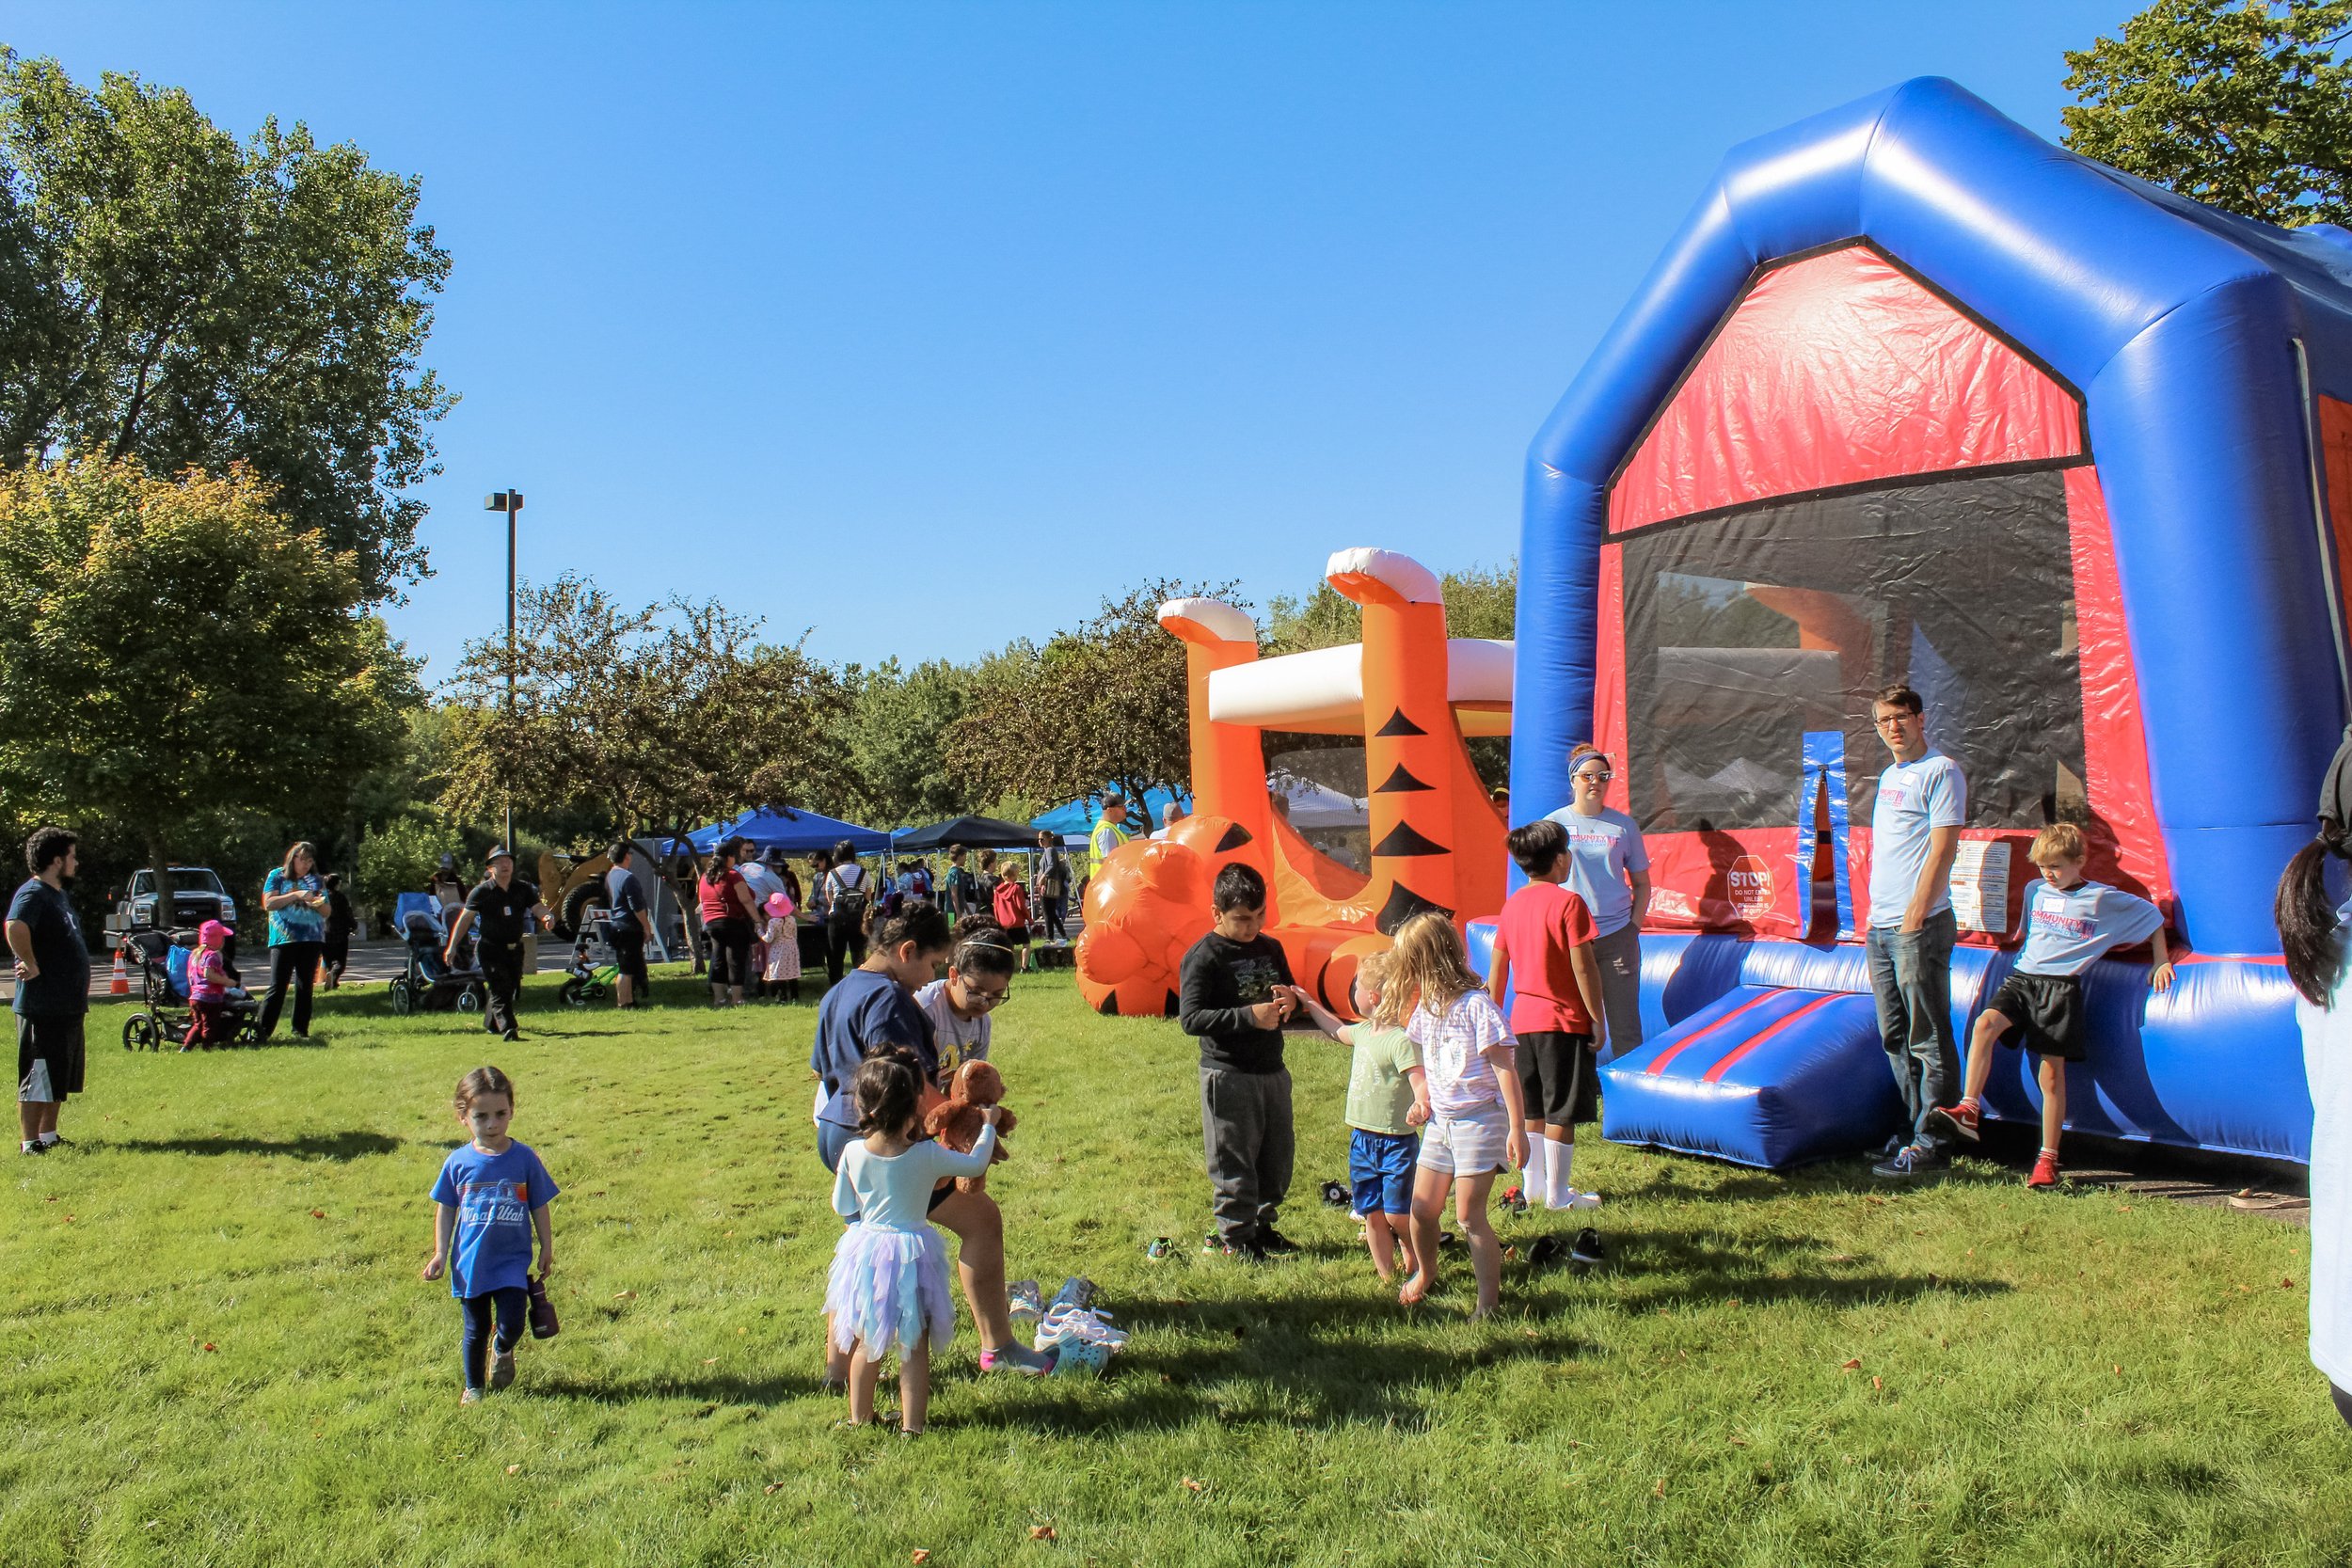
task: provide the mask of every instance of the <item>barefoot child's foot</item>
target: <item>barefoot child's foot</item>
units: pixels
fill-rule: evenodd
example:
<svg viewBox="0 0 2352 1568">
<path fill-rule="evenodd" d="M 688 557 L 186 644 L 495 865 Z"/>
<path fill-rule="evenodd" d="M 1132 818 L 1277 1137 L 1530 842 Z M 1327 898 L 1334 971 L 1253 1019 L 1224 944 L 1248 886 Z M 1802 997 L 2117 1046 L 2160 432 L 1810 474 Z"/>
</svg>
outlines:
<svg viewBox="0 0 2352 1568">
<path fill-rule="evenodd" d="M 1419 1305 L 1426 1296 L 1434 1282 L 1417 1271 L 1407 1278 L 1399 1291 L 1399 1304 L 1409 1307 Z"/>
</svg>

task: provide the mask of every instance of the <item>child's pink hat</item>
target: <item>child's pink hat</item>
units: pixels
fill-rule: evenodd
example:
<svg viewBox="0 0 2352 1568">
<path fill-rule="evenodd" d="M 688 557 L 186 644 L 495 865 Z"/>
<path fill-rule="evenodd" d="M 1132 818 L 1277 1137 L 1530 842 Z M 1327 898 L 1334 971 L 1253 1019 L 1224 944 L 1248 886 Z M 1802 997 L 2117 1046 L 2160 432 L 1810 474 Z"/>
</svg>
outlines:
<svg viewBox="0 0 2352 1568">
<path fill-rule="evenodd" d="M 769 895 L 764 907 L 771 916 L 784 917 L 793 913 L 794 908 L 791 900 L 786 893 L 778 892 Z"/>
<path fill-rule="evenodd" d="M 230 927 L 220 921 L 215 919 L 204 921 L 198 930 L 199 943 L 207 947 L 216 948 L 223 947 L 232 933 Z"/>
</svg>

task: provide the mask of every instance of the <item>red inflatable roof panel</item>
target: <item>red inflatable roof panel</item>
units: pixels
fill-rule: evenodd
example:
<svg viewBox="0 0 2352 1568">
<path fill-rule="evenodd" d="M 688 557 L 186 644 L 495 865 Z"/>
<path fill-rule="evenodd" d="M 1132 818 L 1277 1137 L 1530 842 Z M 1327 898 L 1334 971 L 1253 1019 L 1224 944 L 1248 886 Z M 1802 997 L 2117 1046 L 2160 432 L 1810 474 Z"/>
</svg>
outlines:
<svg viewBox="0 0 2352 1568">
<path fill-rule="evenodd" d="M 2085 451 L 2079 401 L 2024 355 L 1876 251 L 1858 245 L 1775 267 L 1759 276 L 1716 333 L 1620 471 L 1608 498 L 1612 532 L 1779 497 L 1962 468 L 2079 456 Z"/>
</svg>

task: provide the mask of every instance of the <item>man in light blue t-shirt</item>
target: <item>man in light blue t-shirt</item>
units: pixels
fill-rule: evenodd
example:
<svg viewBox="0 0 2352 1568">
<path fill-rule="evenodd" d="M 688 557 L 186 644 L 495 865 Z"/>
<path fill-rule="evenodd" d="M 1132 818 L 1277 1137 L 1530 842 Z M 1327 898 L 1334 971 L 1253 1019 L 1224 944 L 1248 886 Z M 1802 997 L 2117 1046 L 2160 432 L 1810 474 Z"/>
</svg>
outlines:
<svg viewBox="0 0 2352 1568">
<path fill-rule="evenodd" d="M 1950 961 L 1958 931 L 1947 887 L 1962 828 L 1967 819 L 1966 781 L 1959 765 L 1926 745 L 1923 701 L 1908 685 L 1880 690 L 1873 705 L 1873 722 L 1894 759 L 1879 779 L 1873 815 L 1867 952 L 1883 1043 L 1905 1107 L 1909 1130 L 1892 1138 L 1873 1174 L 1899 1180 L 1948 1164 L 1947 1140 L 1931 1129 L 1928 1113 L 1948 1100 L 1961 1069 L 1950 1021 Z"/>
</svg>

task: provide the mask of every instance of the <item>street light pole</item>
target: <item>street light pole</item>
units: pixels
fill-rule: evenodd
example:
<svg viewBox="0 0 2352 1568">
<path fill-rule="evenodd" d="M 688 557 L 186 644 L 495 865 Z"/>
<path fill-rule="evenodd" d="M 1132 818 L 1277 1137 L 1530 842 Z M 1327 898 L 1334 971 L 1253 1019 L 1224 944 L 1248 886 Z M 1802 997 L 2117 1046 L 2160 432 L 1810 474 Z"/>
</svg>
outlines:
<svg viewBox="0 0 2352 1568">
<path fill-rule="evenodd" d="M 516 587 L 517 519 L 525 502 L 521 492 L 510 489 L 485 497 L 485 510 L 505 513 L 507 527 L 507 569 L 506 685 L 505 714 L 511 732 L 516 684 Z M 514 817 L 510 788 L 504 804 L 502 843 L 510 854 L 515 853 Z"/>
</svg>

